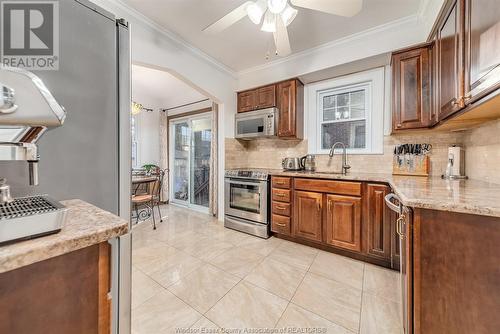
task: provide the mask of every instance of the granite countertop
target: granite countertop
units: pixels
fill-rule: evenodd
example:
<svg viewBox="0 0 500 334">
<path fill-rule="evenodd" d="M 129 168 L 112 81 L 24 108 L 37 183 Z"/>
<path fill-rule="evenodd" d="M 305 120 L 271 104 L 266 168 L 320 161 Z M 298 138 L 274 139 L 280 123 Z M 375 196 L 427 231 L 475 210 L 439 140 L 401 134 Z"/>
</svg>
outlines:
<svg viewBox="0 0 500 334">
<path fill-rule="evenodd" d="M 288 172 L 280 170 L 269 170 L 270 175 L 317 178 L 322 179 L 334 179 L 354 181 L 367 181 L 388 183 L 404 205 L 409 207 L 447 211 L 496 217 L 500 217 L 500 184 L 496 184 L 473 180 L 444 180 L 438 177 L 397 176 L 390 174 L 358 173 L 348 173 L 348 175 L 329 173 Z"/>
<path fill-rule="evenodd" d="M 62 229 L 59 233 L 20 242 L 0 246 L 0 273 L 6 272 L 12 270 L 77 250 L 83 248 L 106 241 L 113 238 L 128 233 L 128 222 L 121 218 L 81 200 L 69 200 L 60 202 L 69 209 L 65 223 Z"/>
</svg>

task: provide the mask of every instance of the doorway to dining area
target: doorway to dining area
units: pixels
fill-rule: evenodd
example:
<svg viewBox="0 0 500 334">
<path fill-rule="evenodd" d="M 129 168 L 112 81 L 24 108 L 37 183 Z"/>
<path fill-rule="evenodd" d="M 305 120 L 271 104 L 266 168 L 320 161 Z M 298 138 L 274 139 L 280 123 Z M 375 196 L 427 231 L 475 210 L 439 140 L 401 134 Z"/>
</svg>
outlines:
<svg viewBox="0 0 500 334">
<path fill-rule="evenodd" d="M 213 125 L 212 112 L 202 110 L 196 113 L 190 113 L 189 115 L 169 118 L 170 147 L 169 148 L 170 189 L 170 198 L 172 203 L 198 210 L 203 212 L 208 213 L 212 189 L 210 187 L 210 183 L 212 152 Z"/>
</svg>

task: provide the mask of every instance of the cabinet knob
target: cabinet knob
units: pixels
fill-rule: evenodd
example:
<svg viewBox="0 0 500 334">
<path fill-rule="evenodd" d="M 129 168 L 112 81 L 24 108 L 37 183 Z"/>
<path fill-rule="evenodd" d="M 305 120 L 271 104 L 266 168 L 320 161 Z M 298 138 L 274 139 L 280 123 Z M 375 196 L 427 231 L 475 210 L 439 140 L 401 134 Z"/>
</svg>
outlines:
<svg viewBox="0 0 500 334">
<path fill-rule="evenodd" d="M 458 100 L 454 98 L 451 102 L 450 105 L 451 103 L 451 107 L 454 107 L 459 106 L 460 103 L 458 102 L 461 98 L 458 99 Z"/>
</svg>

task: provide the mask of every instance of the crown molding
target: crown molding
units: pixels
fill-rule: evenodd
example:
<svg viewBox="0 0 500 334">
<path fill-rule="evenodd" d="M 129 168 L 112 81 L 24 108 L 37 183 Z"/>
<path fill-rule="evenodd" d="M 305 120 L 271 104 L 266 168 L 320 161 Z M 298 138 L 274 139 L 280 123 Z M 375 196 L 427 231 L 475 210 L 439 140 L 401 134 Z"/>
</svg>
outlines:
<svg viewBox="0 0 500 334">
<path fill-rule="evenodd" d="M 180 47 L 188 51 L 198 58 L 209 63 L 230 76 L 234 79 L 238 78 L 237 72 L 217 60 L 200 49 L 196 48 L 185 40 L 180 36 L 172 31 L 160 25 L 127 4 L 120 0 L 101 0 L 101 1 L 110 3 L 115 5 L 132 17 L 149 27 L 157 31 L 175 43 Z"/>
<path fill-rule="evenodd" d="M 265 70 L 290 61 L 314 56 L 316 54 L 324 52 L 338 47 L 344 44 L 354 42 L 375 34 L 381 34 L 389 30 L 397 29 L 397 27 L 411 23 L 417 24 L 419 20 L 417 13 L 409 16 L 403 17 L 398 19 L 354 34 L 311 48 L 302 51 L 280 59 L 275 60 L 271 62 L 253 67 L 237 72 L 238 77 L 249 74 L 253 72 Z"/>
</svg>

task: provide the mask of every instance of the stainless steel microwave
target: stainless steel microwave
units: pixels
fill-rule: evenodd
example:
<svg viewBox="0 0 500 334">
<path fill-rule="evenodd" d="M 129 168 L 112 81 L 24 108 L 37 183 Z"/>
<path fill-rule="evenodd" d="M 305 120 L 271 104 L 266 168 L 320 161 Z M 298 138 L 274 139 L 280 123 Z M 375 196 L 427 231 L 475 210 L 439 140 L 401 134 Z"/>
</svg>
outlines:
<svg viewBox="0 0 500 334">
<path fill-rule="evenodd" d="M 237 113 L 235 117 L 235 138 L 244 139 L 249 139 L 261 137 L 272 137 L 276 135 L 277 108 L 270 108 L 249 112 Z"/>
</svg>

